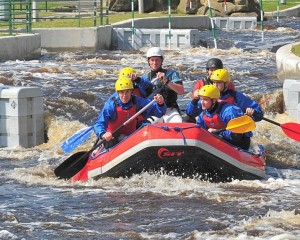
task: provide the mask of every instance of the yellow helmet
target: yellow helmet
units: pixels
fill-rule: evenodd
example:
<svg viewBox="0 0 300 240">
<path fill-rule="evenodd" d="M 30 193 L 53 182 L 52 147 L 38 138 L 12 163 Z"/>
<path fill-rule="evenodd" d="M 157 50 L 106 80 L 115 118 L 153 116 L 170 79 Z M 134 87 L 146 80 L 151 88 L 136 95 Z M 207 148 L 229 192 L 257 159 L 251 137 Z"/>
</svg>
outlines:
<svg viewBox="0 0 300 240">
<path fill-rule="evenodd" d="M 204 97 L 208 97 L 212 99 L 219 99 L 220 95 L 220 91 L 219 90 L 216 86 L 212 85 L 207 85 L 203 86 L 199 91 L 198 89 L 198 95 Z"/>
<path fill-rule="evenodd" d="M 118 77 L 120 78 L 116 81 L 115 86 L 116 91 L 127 90 L 134 89 L 133 84 L 130 78 L 126 77 Z"/>
<path fill-rule="evenodd" d="M 214 71 L 213 72 L 210 77 L 210 78 L 212 81 L 216 81 L 229 82 L 230 80 L 230 76 L 227 70 L 225 69 L 218 69 Z"/>
<path fill-rule="evenodd" d="M 134 69 L 130 67 L 126 67 L 122 69 L 121 70 L 119 74 L 119 78 L 124 77 L 129 77 L 131 73 L 136 73 L 135 69 Z"/>
</svg>

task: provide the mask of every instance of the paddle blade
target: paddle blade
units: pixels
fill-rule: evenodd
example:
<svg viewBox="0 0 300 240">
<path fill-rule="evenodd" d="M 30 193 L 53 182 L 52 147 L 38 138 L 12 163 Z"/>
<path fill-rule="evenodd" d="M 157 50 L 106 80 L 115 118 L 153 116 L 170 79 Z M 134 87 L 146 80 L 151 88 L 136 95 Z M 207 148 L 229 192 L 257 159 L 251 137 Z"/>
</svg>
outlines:
<svg viewBox="0 0 300 240">
<path fill-rule="evenodd" d="M 249 132 L 255 129 L 256 127 L 254 120 L 249 116 L 247 115 L 243 115 L 245 116 L 238 117 L 233 119 L 228 122 L 226 129 L 227 130 L 231 131 L 235 133 L 244 133 Z"/>
<path fill-rule="evenodd" d="M 78 131 L 66 140 L 61 144 L 61 147 L 64 152 L 64 153 L 68 153 L 72 151 L 87 140 L 90 136 L 92 133 L 93 127 L 86 127 Z"/>
<path fill-rule="evenodd" d="M 77 174 L 86 164 L 88 160 L 89 156 L 89 152 L 83 151 L 82 151 L 74 154 L 68 158 L 62 163 L 54 170 L 55 175 L 60 179 L 64 179 L 67 180 L 71 178 Z"/>
<path fill-rule="evenodd" d="M 281 124 L 280 126 L 285 134 L 292 139 L 296 141 L 300 142 L 300 124 L 294 123 L 284 123 L 286 124 Z"/>
</svg>

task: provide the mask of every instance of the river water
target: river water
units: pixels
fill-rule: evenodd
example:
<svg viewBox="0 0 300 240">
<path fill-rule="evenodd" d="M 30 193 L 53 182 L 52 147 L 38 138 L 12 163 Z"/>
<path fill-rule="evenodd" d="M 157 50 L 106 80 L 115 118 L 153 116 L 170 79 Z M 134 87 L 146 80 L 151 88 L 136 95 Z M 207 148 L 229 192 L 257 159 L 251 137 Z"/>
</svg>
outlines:
<svg viewBox="0 0 300 240">
<path fill-rule="evenodd" d="M 279 127 L 265 121 L 258 122 L 252 142 L 264 144 L 267 154 L 267 165 L 276 168 L 281 177 L 264 180 L 244 181 L 234 180 L 228 183 L 212 183 L 194 179 L 187 179 L 159 174 L 145 173 L 128 178 L 91 180 L 86 182 L 73 182 L 56 179 L 53 170 L 71 154 L 63 154 L 59 144 L 78 130 L 93 123 L 108 96 L 114 91 L 114 83 L 121 68 L 129 66 L 134 67 L 141 74 L 148 70 L 145 55 L 146 48 L 133 52 L 111 51 L 100 51 L 96 53 L 73 52 L 57 53 L 50 53 L 45 50 L 41 59 L 30 61 L 9 61 L 0 63 L 0 83 L 7 85 L 24 86 L 38 86 L 42 88 L 44 96 L 46 143 L 26 149 L 20 147 L 0 149 L 0 239 L 193 239 L 250 239 L 291 240 L 300 238 L 300 144 L 286 136 Z M 275 52 L 280 46 L 300 40 L 300 18 L 265 22 L 264 41 L 260 30 L 217 31 L 218 50 L 213 48 L 213 40 L 209 31 L 201 32 L 202 39 L 207 42 L 209 48 L 201 47 L 176 51 L 167 51 L 164 66 L 176 68 L 184 78 L 185 93 L 179 100 L 182 110 L 191 97 L 191 90 L 197 78 L 205 75 L 205 62 L 212 57 L 220 57 L 231 74 L 236 88 L 260 102 L 268 118 L 281 123 L 297 121 L 284 114 L 282 90 L 283 83 L 277 79 Z M 75 150 L 90 150 L 95 140 L 95 136 L 91 136 L 88 141 Z"/>
</svg>

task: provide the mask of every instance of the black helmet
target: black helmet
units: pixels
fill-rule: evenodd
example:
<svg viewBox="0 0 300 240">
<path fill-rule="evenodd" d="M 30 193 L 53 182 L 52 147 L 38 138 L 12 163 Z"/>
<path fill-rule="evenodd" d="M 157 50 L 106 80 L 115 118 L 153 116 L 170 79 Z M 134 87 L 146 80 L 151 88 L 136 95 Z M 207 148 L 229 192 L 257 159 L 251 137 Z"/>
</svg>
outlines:
<svg viewBox="0 0 300 240">
<path fill-rule="evenodd" d="M 206 68 L 207 70 L 211 68 L 220 69 L 224 68 L 223 67 L 223 64 L 221 60 L 217 58 L 212 58 L 208 60 L 206 66 Z"/>
</svg>

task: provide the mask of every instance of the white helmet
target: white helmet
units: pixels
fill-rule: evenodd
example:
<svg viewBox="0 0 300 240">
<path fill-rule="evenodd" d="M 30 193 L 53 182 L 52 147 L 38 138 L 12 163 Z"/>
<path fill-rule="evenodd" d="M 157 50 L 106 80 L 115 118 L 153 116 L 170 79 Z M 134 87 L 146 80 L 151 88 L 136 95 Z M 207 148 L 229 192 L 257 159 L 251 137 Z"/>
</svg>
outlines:
<svg viewBox="0 0 300 240">
<path fill-rule="evenodd" d="M 150 48 L 147 52 L 147 58 L 154 57 L 154 56 L 158 56 L 164 58 L 164 55 L 162 49 L 158 47 L 154 47 Z"/>
</svg>

